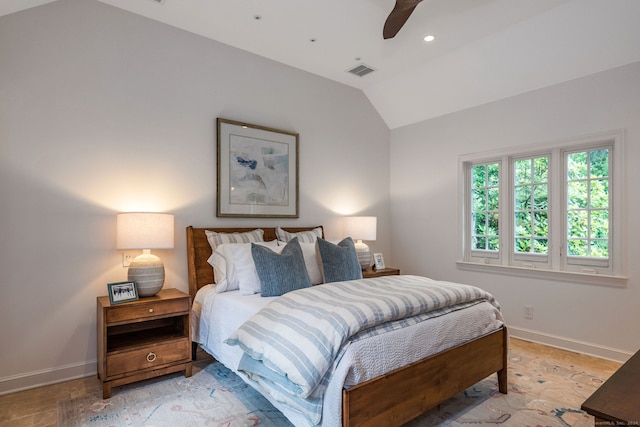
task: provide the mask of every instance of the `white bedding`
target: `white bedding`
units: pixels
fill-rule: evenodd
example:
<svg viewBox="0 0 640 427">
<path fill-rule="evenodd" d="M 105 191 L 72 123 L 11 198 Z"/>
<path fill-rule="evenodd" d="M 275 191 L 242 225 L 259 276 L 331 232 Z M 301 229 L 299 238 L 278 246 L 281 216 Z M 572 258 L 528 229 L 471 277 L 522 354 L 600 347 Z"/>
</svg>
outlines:
<svg viewBox="0 0 640 427">
<path fill-rule="evenodd" d="M 349 345 L 329 382 L 324 401 L 322 426 L 341 426 L 341 405 L 343 385 L 357 384 L 387 372 L 457 345 L 474 338 L 494 331 L 502 326 L 503 320 L 499 310 L 486 301 L 467 309 L 457 311 L 407 327 L 361 340 Z M 209 353 L 226 366 L 236 372 L 243 353 L 239 347 L 226 345 L 224 341 L 242 324 L 274 298 L 263 298 L 259 294 L 242 296 L 238 291 L 215 293 L 213 284 L 202 288 L 194 300 L 193 321 L 193 338 Z M 268 399 L 297 426 L 308 426 L 309 422 L 298 412 L 278 402 Z M 243 373 L 238 374 L 251 384 L 256 385 L 247 380 Z"/>
</svg>

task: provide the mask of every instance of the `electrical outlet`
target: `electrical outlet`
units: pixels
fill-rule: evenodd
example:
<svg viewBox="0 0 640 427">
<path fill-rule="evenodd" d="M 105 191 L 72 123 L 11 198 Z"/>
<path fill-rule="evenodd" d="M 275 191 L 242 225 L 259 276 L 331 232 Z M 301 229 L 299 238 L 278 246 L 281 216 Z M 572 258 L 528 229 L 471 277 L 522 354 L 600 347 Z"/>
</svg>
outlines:
<svg viewBox="0 0 640 427">
<path fill-rule="evenodd" d="M 137 255 L 135 252 L 123 252 L 122 255 L 122 266 L 126 268 L 127 267 L 129 267 L 131 262 Z"/>
<path fill-rule="evenodd" d="M 524 306 L 524 315 L 525 319 L 533 320 L 533 306 L 529 305 L 525 305 L 527 306 Z"/>
</svg>

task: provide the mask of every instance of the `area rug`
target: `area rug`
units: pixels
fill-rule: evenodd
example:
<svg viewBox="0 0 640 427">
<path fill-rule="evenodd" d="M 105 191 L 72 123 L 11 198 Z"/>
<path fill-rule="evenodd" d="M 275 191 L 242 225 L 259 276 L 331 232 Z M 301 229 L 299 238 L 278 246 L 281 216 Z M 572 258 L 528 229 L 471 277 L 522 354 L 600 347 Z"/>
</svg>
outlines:
<svg viewBox="0 0 640 427">
<path fill-rule="evenodd" d="M 202 369 L 194 367 L 192 377 L 173 375 L 157 379 L 115 388 L 111 398 L 103 400 L 101 396 L 92 396 L 60 402 L 58 406 L 58 427 L 75 427 L 84 426 L 107 427 L 136 426 L 155 427 L 203 426 L 224 427 L 264 426 L 269 427 L 291 426 L 288 420 L 262 396 L 231 371 L 218 362 L 213 362 Z"/>
<path fill-rule="evenodd" d="M 91 426 L 105 427 L 136 426 L 154 427 L 199 426 L 230 427 L 263 426 L 285 427 L 292 425 L 268 401 L 221 364 L 213 362 L 201 368 L 194 368 L 194 375 L 189 378 L 177 375 L 116 388 L 112 398 L 103 400 L 99 395 L 61 402 L 58 408 L 60 427 Z M 569 363 L 559 364 L 550 359 L 512 350 L 509 359 L 509 391 L 506 396 L 498 392 L 496 375 L 489 377 L 406 425 L 410 427 L 512 426 L 579 427 L 593 426 L 594 418 L 579 409 L 581 404 L 605 379 Z"/>
</svg>

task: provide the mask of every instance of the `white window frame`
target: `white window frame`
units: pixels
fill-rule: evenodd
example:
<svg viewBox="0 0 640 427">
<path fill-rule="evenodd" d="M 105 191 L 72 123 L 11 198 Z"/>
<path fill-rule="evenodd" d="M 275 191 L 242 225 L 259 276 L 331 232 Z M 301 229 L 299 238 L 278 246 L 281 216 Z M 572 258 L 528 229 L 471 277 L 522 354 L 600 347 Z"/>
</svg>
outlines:
<svg viewBox="0 0 640 427">
<path fill-rule="evenodd" d="M 610 232 L 609 240 L 610 242 L 609 255 L 608 259 L 603 260 L 595 258 L 591 259 L 581 259 L 577 257 L 571 257 L 567 254 L 561 252 L 561 259 L 564 270 L 586 273 L 599 273 L 614 274 L 614 267 L 613 256 L 612 249 L 615 249 L 613 242 L 613 237 Z M 610 198 L 613 193 L 612 188 L 614 180 L 611 173 L 613 167 L 614 160 L 612 155 L 615 149 L 614 145 L 600 144 L 592 144 L 579 147 L 580 150 L 567 149 L 562 151 L 561 155 L 563 160 L 562 168 L 562 176 L 566 179 L 567 173 L 565 160 L 567 155 L 574 152 L 603 148 L 607 148 L 610 150 L 609 161 L 609 190 Z M 567 195 L 563 193 L 563 210 L 562 212 L 564 220 L 562 226 L 563 235 L 567 236 L 567 223 L 566 219 L 568 212 L 566 199 Z M 616 202 L 610 199 L 609 208 L 609 214 L 612 218 Z M 564 180 L 563 191 L 567 189 L 567 182 Z M 565 244 L 562 251 L 567 249 Z"/>
<path fill-rule="evenodd" d="M 508 178 L 509 204 L 508 210 L 510 220 L 508 226 L 509 233 L 507 239 L 511 244 L 509 248 L 510 265 L 526 268 L 535 268 L 552 269 L 552 232 L 555 226 L 552 213 L 553 209 L 553 193 L 554 195 L 553 180 L 554 175 L 553 154 L 551 151 L 539 151 L 534 152 L 530 152 L 525 155 L 513 156 L 509 156 L 509 163 L 510 173 Z M 515 203 L 514 191 L 515 183 L 515 162 L 519 160 L 536 158 L 541 157 L 549 157 L 547 184 L 548 186 L 548 226 L 549 230 L 548 239 L 548 254 L 516 253 L 514 249 L 515 225 L 514 217 Z"/>
<path fill-rule="evenodd" d="M 622 287 L 627 285 L 625 244 L 623 233 L 626 227 L 623 216 L 625 183 L 624 178 L 624 130 L 617 130 L 543 144 L 533 144 L 534 148 L 528 149 L 517 147 L 459 156 L 459 225 L 461 232 L 459 243 L 460 260 L 456 263 L 460 269 L 490 272 L 529 277 Z M 594 259 L 582 259 L 576 263 L 577 259 L 567 257 L 566 251 L 567 239 L 566 166 L 565 153 L 604 147 L 609 148 L 609 194 L 610 200 L 609 225 L 610 243 L 608 260 Z M 548 155 L 549 161 L 548 191 L 549 251 L 548 255 L 539 256 L 535 254 L 516 254 L 514 250 L 514 202 L 513 198 L 514 178 L 513 168 L 515 160 L 533 158 Z M 471 166 L 496 162 L 500 164 L 500 248 L 498 253 L 484 254 L 471 248 Z"/>
<path fill-rule="evenodd" d="M 465 201 L 467 205 L 464 212 L 468 213 L 469 220 L 467 223 L 466 238 L 469 242 L 466 248 L 466 252 L 469 259 L 487 264 L 502 264 L 502 251 L 486 251 L 476 250 L 471 248 L 471 214 L 471 197 L 467 197 Z M 492 160 L 488 161 L 473 162 L 473 166 L 486 165 L 496 163 L 498 163 L 499 171 L 499 179 L 501 183 L 503 179 L 503 165 L 500 160 L 499 161 Z M 500 218 L 499 221 L 502 221 L 503 209 L 503 197 L 502 186 L 500 186 L 499 205 L 498 209 Z M 465 172 L 465 176 L 466 182 L 471 183 L 471 167 L 468 167 Z M 499 237 L 499 247 L 503 248 L 502 232 Z"/>
</svg>

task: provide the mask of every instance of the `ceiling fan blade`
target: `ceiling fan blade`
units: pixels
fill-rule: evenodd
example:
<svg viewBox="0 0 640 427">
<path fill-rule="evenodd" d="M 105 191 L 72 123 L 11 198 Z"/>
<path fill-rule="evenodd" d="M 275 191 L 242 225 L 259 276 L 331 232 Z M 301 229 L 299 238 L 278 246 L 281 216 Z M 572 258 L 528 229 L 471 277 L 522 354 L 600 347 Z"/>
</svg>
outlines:
<svg viewBox="0 0 640 427">
<path fill-rule="evenodd" d="M 383 38 L 386 39 L 392 38 L 396 35 L 406 22 L 416 7 L 422 0 L 396 0 L 395 6 L 386 20 L 383 30 Z"/>
</svg>

